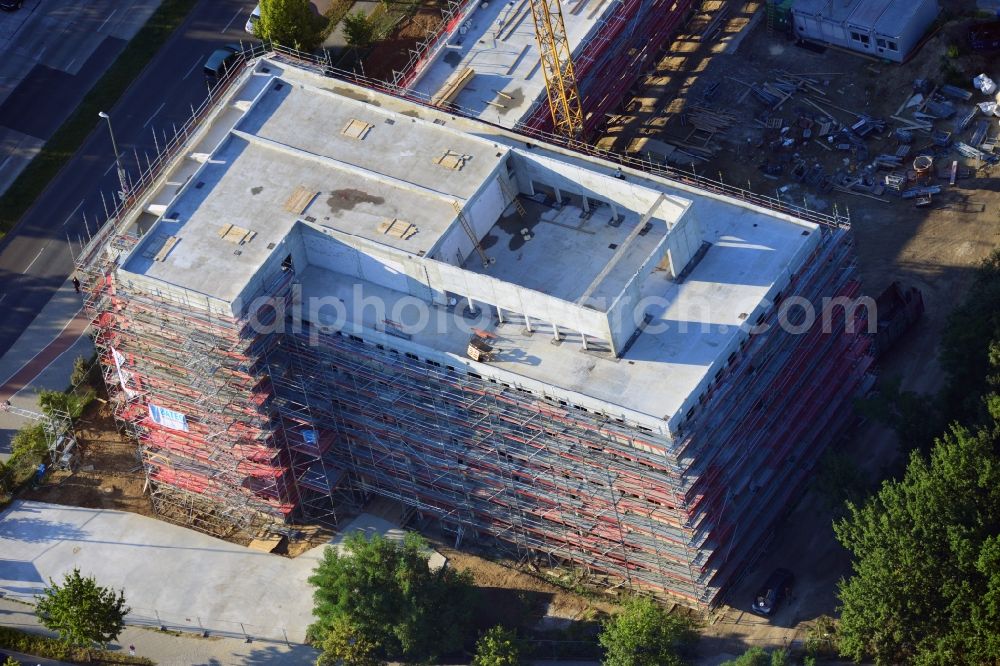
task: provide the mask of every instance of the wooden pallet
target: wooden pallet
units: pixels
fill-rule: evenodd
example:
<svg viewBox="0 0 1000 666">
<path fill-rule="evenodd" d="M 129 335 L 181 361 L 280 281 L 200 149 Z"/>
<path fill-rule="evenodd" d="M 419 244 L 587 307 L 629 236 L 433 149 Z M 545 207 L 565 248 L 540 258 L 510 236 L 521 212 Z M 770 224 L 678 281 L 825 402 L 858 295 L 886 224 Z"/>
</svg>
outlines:
<svg viewBox="0 0 1000 666">
<path fill-rule="evenodd" d="M 289 212 L 298 215 L 302 214 L 309 206 L 318 193 L 303 186 L 298 186 L 284 204 L 284 209 Z"/>
<path fill-rule="evenodd" d="M 382 234 L 392 236 L 403 240 L 407 240 L 417 233 L 418 229 L 413 224 L 397 218 L 388 218 L 380 224 L 378 228 Z"/>
</svg>

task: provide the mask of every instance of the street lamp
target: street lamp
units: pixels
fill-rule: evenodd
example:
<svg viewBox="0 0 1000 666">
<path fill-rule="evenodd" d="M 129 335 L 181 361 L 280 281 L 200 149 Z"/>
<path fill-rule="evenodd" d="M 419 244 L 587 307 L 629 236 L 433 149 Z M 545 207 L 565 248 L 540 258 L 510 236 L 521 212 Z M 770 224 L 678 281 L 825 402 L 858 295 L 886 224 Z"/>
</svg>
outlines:
<svg viewBox="0 0 1000 666">
<path fill-rule="evenodd" d="M 121 189 L 119 193 L 119 197 L 123 202 L 129 190 L 127 183 L 126 173 L 121 161 L 113 131 L 110 116 L 101 110 L 98 115 L 107 121 L 110 136 L 116 164 Z"/>
</svg>

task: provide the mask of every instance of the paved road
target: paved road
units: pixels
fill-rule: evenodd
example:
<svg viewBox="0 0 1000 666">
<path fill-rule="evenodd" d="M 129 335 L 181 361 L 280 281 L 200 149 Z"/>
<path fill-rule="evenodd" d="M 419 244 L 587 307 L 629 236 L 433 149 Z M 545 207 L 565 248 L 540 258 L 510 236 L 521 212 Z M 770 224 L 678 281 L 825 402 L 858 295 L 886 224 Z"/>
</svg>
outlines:
<svg viewBox="0 0 1000 666">
<path fill-rule="evenodd" d="M 74 0 L 27 0 L 22 9 L 14 12 L 0 12 L 0 192 L 5 191 L 37 153 L 45 142 L 76 107 L 79 102 L 158 6 L 160 0 L 89 0 L 86 4 Z"/>
<path fill-rule="evenodd" d="M 95 130 L 74 157 L 21 221 L 17 228 L 0 243 L 0 305 L 3 309 L 0 319 L 0 355 L 4 354 L 73 270 L 69 239 L 75 244 L 86 238 L 85 219 L 92 231 L 96 221 L 105 219 L 101 193 L 109 200 L 119 188 L 106 123 L 95 117 Z M 110 113 L 122 160 L 129 174 L 138 174 L 137 156 L 144 164 L 146 154 L 154 154 L 154 131 L 161 146 L 175 124 L 180 125 L 208 92 L 200 67 L 207 55 L 219 45 L 249 37 L 243 30 L 246 19 L 255 4 L 254 0 L 201 0 L 184 23 Z"/>
</svg>

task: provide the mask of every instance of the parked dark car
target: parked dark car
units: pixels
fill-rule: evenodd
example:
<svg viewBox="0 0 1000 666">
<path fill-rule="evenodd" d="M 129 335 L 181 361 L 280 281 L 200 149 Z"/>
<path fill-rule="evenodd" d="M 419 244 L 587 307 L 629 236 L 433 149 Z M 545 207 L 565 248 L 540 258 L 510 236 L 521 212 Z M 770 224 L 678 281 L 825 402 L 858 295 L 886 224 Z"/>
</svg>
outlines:
<svg viewBox="0 0 1000 666">
<path fill-rule="evenodd" d="M 780 605 L 788 596 L 794 583 L 794 575 L 787 569 L 780 568 L 773 571 L 755 595 L 750 609 L 759 615 L 768 616 L 772 615 Z"/>
<path fill-rule="evenodd" d="M 23 6 L 23 0 L 0 0 L 0 10 L 7 11 L 15 11 Z"/>
<path fill-rule="evenodd" d="M 995 50 L 1000 49 L 1000 21 L 993 21 L 974 25 L 969 32 L 969 36 L 970 46 L 976 50 Z"/>
<path fill-rule="evenodd" d="M 207 59 L 203 68 L 204 74 L 208 77 L 215 78 L 219 78 L 225 75 L 236 63 L 238 57 L 242 50 L 238 44 L 227 44 L 227 45 L 213 52 Z"/>
</svg>

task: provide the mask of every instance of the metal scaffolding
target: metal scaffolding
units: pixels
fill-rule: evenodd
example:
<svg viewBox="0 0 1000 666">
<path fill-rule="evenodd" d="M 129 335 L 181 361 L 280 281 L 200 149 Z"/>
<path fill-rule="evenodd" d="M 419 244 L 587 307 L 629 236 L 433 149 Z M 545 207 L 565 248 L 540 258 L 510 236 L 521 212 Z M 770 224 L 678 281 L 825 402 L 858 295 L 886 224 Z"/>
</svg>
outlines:
<svg viewBox="0 0 1000 666">
<path fill-rule="evenodd" d="M 261 291 L 271 301 L 239 319 L 209 312 L 202 303 L 157 289 L 150 289 L 118 279 L 116 257 L 108 258 L 80 265 L 90 289 L 85 305 L 93 320 L 94 339 L 118 425 L 138 442 L 154 507 L 163 516 L 217 535 L 238 531 L 252 534 L 270 524 L 294 520 L 336 523 L 333 477 L 316 476 L 321 453 L 290 436 L 271 404 L 274 395 L 260 359 L 277 336 L 258 333 L 274 321 L 275 305 L 290 298 L 293 270 L 285 271 Z M 123 252 L 136 242 L 134 236 L 116 238 Z M 164 410 L 173 415 L 173 420 L 155 417 Z"/>
<path fill-rule="evenodd" d="M 776 306 L 754 323 L 771 331 L 747 338 L 691 409 L 673 438 L 559 398 L 495 378 L 393 348 L 388 339 L 368 340 L 339 331 L 305 327 L 288 331 L 277 321 L 279 306 L 293 303 L 296 274 L 289 266 L 246 301 L 265 304 L 234 317 L 213 312 L 205 302 L 150 280 L 119 273 L 119 261 L 138 241 L 115 227 L 116 219 L 105 225 L 77 261 L 88 291 L 86 306 L 117 423 L 138 442 L 154 506 L 163 516 L 211 533 L 248 532 L 291 521 L 335 522 L 339 511 L 378 496 L 398 501 L 441 523 L 456 539 L 482 539 L 501 544 L 516 558 L 540 556 L 577 564 L 609 581 L 702 607 L 713 605 L 766 541 L 775 521 L 794 499 L 826 444 L 852 418 L 849 401 L 872 382 L 870 346 L 862 311 L 837 319 L 827 332 L 819 320 L 798 335 L 778 330 Z M 820 310 L 823 297 L 857 295 L 859 287 L 852 259 L 852 237 L 844 219 L 812 213 L 823 225 L 819 245 L 782 293 L 805 298 Z"/>
<path fill-rule="evenodd" d="M 688 417 L 683 436 L 674 442 L 637 426 L 525 389 L 338 331 L 289 330 L 265 355 L 277 406 L 293 429 L 315 430 L 325 469 L 350 478 L 350 484 L 362 497 L 379 494 L 411 506 L 461 537 L 489 538 L 506 544 L 514 557 L 536 553 L 581 565 L 638 589 L 667 594 L 694 605 L 713 605 L 727 582 L 763 540 L 777 516 L 785 509 L 828 441 L 850 417 L 849 399 L 870 380 L 869 342 L 861 312 L 852 333 L 844 331 L 845 321 L 824 334 L 819 321 L 802 336 L 779 332 L 751 337 Z M 820 306 L 822 296 L 856 294 L 849 231 L 825 232 L 825 241 L 787 290 Z M 760 324 L 774 323 L 774 310 Z"/>
</svg>

